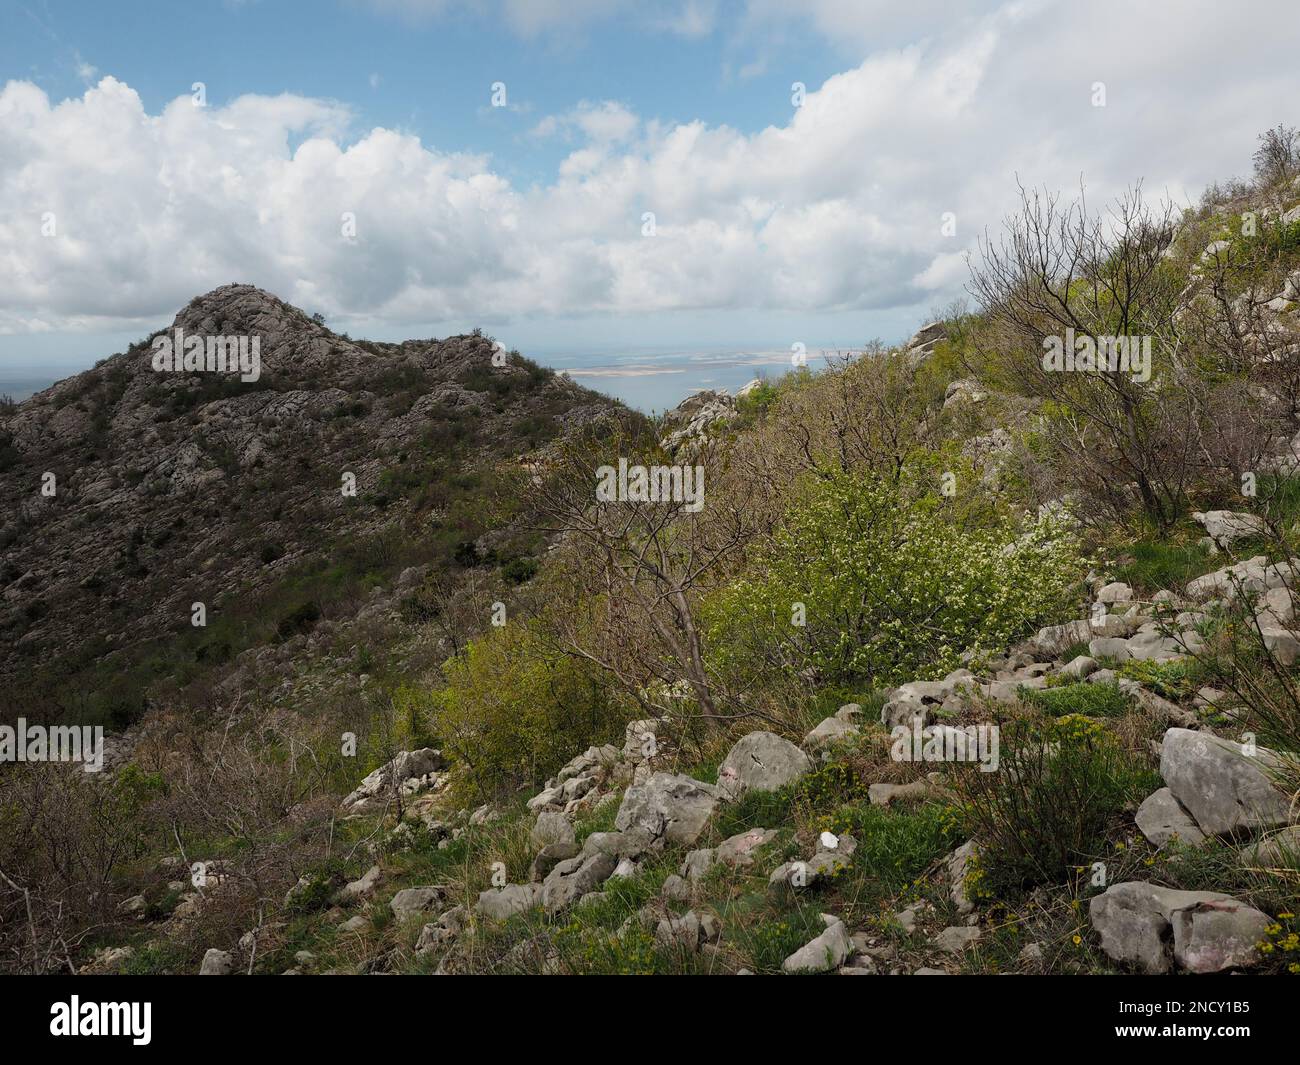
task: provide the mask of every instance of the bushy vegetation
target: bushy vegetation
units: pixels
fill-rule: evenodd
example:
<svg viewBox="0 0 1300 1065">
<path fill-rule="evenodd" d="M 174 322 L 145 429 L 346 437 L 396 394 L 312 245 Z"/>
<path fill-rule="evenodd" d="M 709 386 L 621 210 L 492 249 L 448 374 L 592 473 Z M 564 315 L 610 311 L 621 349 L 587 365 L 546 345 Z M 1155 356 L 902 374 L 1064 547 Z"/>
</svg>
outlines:
<svg viewBox="0 0 1300 1065">
<path fill-rule="evenodd" d="M 583 661 L 549 647 L 536 624 L 523 623 L 503 628 L 494 628 L 468 646 L 464 654 L 445 664 L 445 684 L 432 693 L 431 728 L 441 744 L 465 769 L 465 785 L 481 797 L 497 797 L 528 784 L 538 784 L 587 746 L 620 739 L 627 718 L 599 672 Z"/>
<path fill-rule="evenodd" d="M 1159 776 L 1099 721 L 1074 713 L 1051 719 L 1017 717 L 1001 722 L 1000 769 L 990 774 L 971 767 L 950 777 L 961 799 L 963 818 L 980 851 L 981 890 L 992 894 L 1067 880 L 1071 871 L 1106 856 L 1107 841 L 1127 805 L 1143 799 L 1160 785 Z"/>
<path fill-rule="evenodd" d="M 710 608 L 710 632 L 713 654 L 730 669 L 814 671 L 820 683 L 881 686 L 909 679 L 940 677 L 958 666 L 962 652 L 998 650 L 1039 623 L 1055 619 L 1080 575 L 1079 543 L 1067 526 L 1048 517 L 1025 523 L 1002 521 L 974 529 L 953 519 L 939 494 L 912 494 L 896 485 L 850 473 L 838 473 L 812 483 L 788 512 L 785 525 L 758 554 L 751 571 L 719 594 Z"/>
</svg>

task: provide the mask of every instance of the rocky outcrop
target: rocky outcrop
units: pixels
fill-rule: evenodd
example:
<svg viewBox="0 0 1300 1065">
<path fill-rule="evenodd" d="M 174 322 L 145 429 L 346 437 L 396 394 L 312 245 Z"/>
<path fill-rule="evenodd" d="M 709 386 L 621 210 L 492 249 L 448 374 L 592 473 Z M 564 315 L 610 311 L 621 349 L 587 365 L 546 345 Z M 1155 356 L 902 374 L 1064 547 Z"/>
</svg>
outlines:
<svg viewBox="0 0 1300 1065">
<path fill-rule="evenodd" d="M 702 390 L 687 398 L 671 411 L 664 415 L 661 426 L 662 436 L 660 443 L 664 450 L 673 455 L 680 451 L 687 456 L 696 447 L 709 439 L 709 435 L 716 425 L 729 423 L 738 415 L 735 400 L 724 390 Z"/>
<path fill-rule="evenodd" d="M 938 321 L 922 325 L 903 346 L 904 352 L 909 356 L 919 361 L 931 355 L 939 342 L 946 338 L 947 334 L 945 323 Z"/>
<path fill-rule="evenodd" d="M 439 771 L 446 767 L 441 752 L 430 747 L 417 750 L 400 752 L 392 759 L 366 776 L 357 788 L 342 800 L 340 808 L 351 814 L 367 813 L 382 807 L 392 800 L 399 791 L 404 796 L 410 796 L 436 786 L 439 780 Z"/>
</svg>

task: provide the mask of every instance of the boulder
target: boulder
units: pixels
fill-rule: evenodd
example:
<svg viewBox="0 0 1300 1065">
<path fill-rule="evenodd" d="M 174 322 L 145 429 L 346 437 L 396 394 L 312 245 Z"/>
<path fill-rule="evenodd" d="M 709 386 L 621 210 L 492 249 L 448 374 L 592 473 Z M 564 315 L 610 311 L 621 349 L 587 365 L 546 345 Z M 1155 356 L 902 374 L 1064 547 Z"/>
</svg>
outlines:
<svg viewBox="0 0 1300 1065">
<path fill-rule="evenodd" d="M 369 896 L 373 892 L 381 877 L 381 871 L 379 865 L 374 865 L 361 878 L 347 883 L 336 893 L 335 902 L 346 903 Z"/>
<path fill-rule="evenodd" d="M 1067 623 L 1043 628 L 1030 640 L 1030 647 L 1037 653 L 1050 658 L 1056 656 L 1071 646 L 1088 642 L 1092 637 L 1091 624 L 1086 620 L 1078 620 Z"/>
<path fill-rule="evenodd" d="M 735 800 L 750 790 L 775 791 L 797 780 L 811 769 L 811 762 L 806 753 L 794 744 L 771 732 L 759 731 L 748 734 L 736 743 L 720 765 L 718 773 L 719 789 L 724 797 Z"/>
<path fill-rule="evenodd" d="M 757 828 L 740 833 L 729 838 L 718 846 L 715 853 L 715 860 L 736 867 L 744 867 L 753 863 L 755 852 L 761 847 L 775 839 L 778 834 L 776 830 Z"/>
<path fill-rule="evenodd" d="M 1215 892 L 1174 890 L 1142 882 L 1126 882 L 1114 885 L 1089 902 L 1090 921 L 1100 937 L 1101 949 L 1113 960 L 1151 974 L 1167 973 L 1175 964 L 1194 972 L 1213 972 L 1252 964 L 1259 959 L 1255 943 L 1261 939 L 1269 920 L 1263 913 L 1229 896 Z"/>
<path fill-rule="evenodd" d="M 1127 603 L 1133 600 L 1133 589 L 1127 584 L 1123 582 L 1112 582 L 1103 586 L 1097 593 L 1096 601 L 1104 604 Z"/>
<path fill-rule="evenodd" d="M 1101 668 L 1099 663 L 1093 658 L 1085 655 L 1081 655 L 1076 657 L 1060 669 L 1060 675 L 1076 679 L 1084 679 Z"/>
<path fill-rule="evenodd" d="M 576 832 L 573 825 L 563 813 L 556 811 L 543 811 L 539 815 L 529 837 L 533 846 L 539 849 L 555 843 L 574 843 L 576 839 Z"/>
<path fill-rule="evenodd" d="M 440 886 L 422 886 L 402 890 L 396 893 L 390 902 L 390 909 L 397 921 L 401 922 L 441 907 L 446 895 L 446 889 Z"/>
<path fill-rule="evenodd" d="M 974 904 L 967 892 L 967 877 L 970 870 L 970 864 L 977 854 L 975 841 L 971 840 L 956 849 L 945 861 L 950 884 L 950 897 L 959 914 L 970 914 L 974 909 Z"/>
<path fill-rule="evenodd" d="M 704 876 L 712 865 L 715 859 L 715 853 L 713 849 L 706 848 L 693 850 L 687 853 L 679 870 L 681 876 L 693 881 L 697 880 Z"/>
<path fill-rule="evenodd" d="M 1214 511 L 1193 513 L 1192 518 L 1204 527 L 1209 548 L 1220 549 L 1230 547 L 1235 541 L 1264 534 L 1268 528 L 1263 519 L 1253 514 L 1223 510 Z"/>
<path fill-rule="evenodd" d="M 593 892 L 611 876 L 618 864 L 618 859 L 611 855 L 603 853 L 596 853 L 586 857 L 581 856 L 561 862 L 549 873 L 542 885 L 542 903 L 548 914 L 555 915 L 570 906 L 584 895 Z"/>
<path fill-rule="evenodd" d="M 1211 597 L 1235 598 L 1240 591 L 1253 592 L 1263 592 L 1267 590 L 1266 572 L 1268 568 L 1266 556 L 1260 555 L 1237 564 L 1225 567 L 1192 580 L 1186 587 L 1187 595 L 1193 599 L 1203 599 Z"/>
<path fill-rule="evenodd" d="M 1132 657 L 1128 640 L 1115 637 L 1100 637 L 1088 641 L 1089 656 L 1095 659 L 1100 658 L 1107 658 L 1119 661 L 1125 661 Z"/>
<path fill-rule="evenodd" d="M 827 972 L 842 965 L 852 951 L 852 941 L 843 922 L 833 915 L 823 914 L 822 919 L 826 926 L 825 931 L 786 958 L 781 965 L 785 973 Z"/>
<path fill-rule="evenodd" d="M 528 884 L 508 884 L 499 889 L 493 888 L 480 892 L 475 908 L 476 912 L 495 920 L 504 920 L 511 916 L 539 906 L 541 902 L 542 888 L 541 884 L 532 883 Z"/>
<path fill-rule="evenodd" d="M 861 732 L 858 727 L 836 715 L 825 719 L 803 737 L 803 746 L 818 752 Z"/>
<path fill-rule="evenodd" d="M 887 806 L 896 801 L 919 801 L 933 794 L 935 789 L 926 779 L 903 784 L 896 784 L 879 782 L 869 785 L 868 792 L 869 801 L 872 805 Z"/>
<path fill-rule="evenodd" d="M 1277 766 L 1277 757 L 1265 748 L 1257 748 L 1254 755 L 1245 754 L 1242 745 L 1207 733 L 1172 727 L 1166 732 L 1161 745 L 1160 771 L 1172 796 L 1191 814 L 1201 831 L 1208 835 L 1223 835 L 1286 824 L 1289 819 L 1289 801 L 1272 783 L 1265 770 Z"/>
<path fill-rule="evenodd" d="M 1194 845 L 1203 842 L 1206 838 L 1190 814 L 1174 797 L 1169 788 L 1165 787 L 1158 790 L 1144 800 L 1137 810 L 1135 818 L 1138 827 L 1149 841 L 1159 847 L 1175 839 L 1183 843 Z"/>
<path fill-rule="evenodd" d="M 657 841 L 646 829 L 634 827 L 622 832 L 595 832 L 589 835 L 583 844 L 580 853 L 585 858 L 597 853 L 601 853 L 613 856 L 616 860 L 634 859 L 655 848 Z"/>
<path fill-rule="evenodd" d="M 673 901 L 685 901 L 689 900 L 691 893 L 690 883 L 678 874 L 670 874 L 664 881 L 661 888 L 661 897 Z"/>
<path fill-rule="evenodd" d="M 234 963 L 233 955 L 228 951 L 213 948 L 206 951 L 201 963 L 200 975 L 228 975 L 233 971 Z"/>
<path fill-rule="evenodd" d="M 1300 641 L 1292 630 L 1276 626 L 1269 626 L 1260 628 L 1260 634 L 1263 644 L 1273 655 L 1281 666 L 1292 667 L 1300 656 Z"/>
<path fill-rule="evenodd" d="M 669 916 L 659 921 L 655 933 L 655 939 L 663 947 L 677 947 L 692 953 L 697 952 L 703 944 L 716 941 L 721 933 L 721 925 L 717 918 L 711 914 L 701 914 L 694 911 L 688 911 L 680 917 Z"/>
<path fill-rule="evenodd" d="M 461 933 L 468 921 L 468 914 L 463 906 L 455 906 L 440 916 L 435 921 L 424 925 L 415 945 L 415 953 L 419 956 L 427 954 L 451 942 Z"/>
<path fill-rule="evenodd" d="M 1300 825 L 1295 825 L 1253 842 L 1244 848 L 1241 853 L 1242 860 L 1249 866 L 1273 869 L 1300 869 Z"/>
<path fill-rule="evenodd" d="M 548 844 L 542 848 L 534 858 L 530 868 L 530 879 L 535 882 L 541 882 L 558 863 L 576 857 L 579 853 L 579 847 L 575 842 Z"/>
<path fill-rule="evenodd" d="M 615 827 L 622 832 L 635 828 L 643 830 L 649 839 L 687 846 L 694 842 L 703 830 L 719 799 L 719 789 L 684 775 L 654 773 L 645 782 L 628 788 L 616 816 Z"/>
</svg>

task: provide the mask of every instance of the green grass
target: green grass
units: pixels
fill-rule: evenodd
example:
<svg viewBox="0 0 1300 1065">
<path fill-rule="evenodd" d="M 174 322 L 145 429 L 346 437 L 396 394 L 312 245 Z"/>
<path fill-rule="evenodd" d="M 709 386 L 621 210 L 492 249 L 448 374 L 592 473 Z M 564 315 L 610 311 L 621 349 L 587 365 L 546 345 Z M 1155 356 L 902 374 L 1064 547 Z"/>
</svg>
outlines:
<svg viewBox="0 0 1300 1065">
<path fill-rule="evenodd" d="M 1140 596 L 1148 597 L 1160 590 L 1169 590 L 1179 594 L 1189 581 L 1215 568 L 1217 563 L 1205 549 L 1194 543 L 1173 543 L 1155 540 L 1144 540 L 1133 544 L 1126 552 L 1132 559 L 1116 568 L 1115 579 L 1130 584 Z"/>
<path fill-rule="evenodd" d="M 1079 714 L 1090 717 L 1120 717 L 1132 708 L 1132 700 L 1114 684 L 1095 684 L 1081 681 L 1038 690 L 1026 689 L 1022 691 L 1022 700 L 1050 715 L 1059 717 L 1068 714 Z"/>
</svg>

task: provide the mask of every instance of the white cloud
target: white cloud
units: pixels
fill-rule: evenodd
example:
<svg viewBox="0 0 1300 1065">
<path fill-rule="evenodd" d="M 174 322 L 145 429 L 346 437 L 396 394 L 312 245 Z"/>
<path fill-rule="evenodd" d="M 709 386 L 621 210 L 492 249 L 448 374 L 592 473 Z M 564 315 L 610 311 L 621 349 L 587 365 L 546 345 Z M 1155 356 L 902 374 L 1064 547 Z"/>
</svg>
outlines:
<svg viewBox="0 0 1300 1065">
<path fill-rule="evenodd" d="M 563 135 L 571 139 L 576 136 L 603 146 L 627 141 L 637 129 L 639 121 L 636 115 L 624 105 L 614 101 L 595 103 L 584 101 L 567 114 L 547 116 L 538 122 L 530 132 L 531 137 L 542 139 Z"/>
<path fill-rule="evenodd" d="M 1285 33 L 1257 35 L 1248 49 L 1224 49 L 1219 8 L 1199 3 L 1134 4 L 1103 0 L 1099 4 L 1012 3 L 980 19 L 935 24 L 897 47 L 882 48 L 816 87 L 784 123 L 749 132 L 697 121 L 672 124 L 640 119 L 624 103 L 586 103 L 539 123 L 535 132 L 574 141 L 550 181 L 518 187 L 480 156 L 441 152 L 390 128 L 353 134 L 348 111 L 337 103 L 294 96 L 244 97 L 222 108 L 195 109 L 186 96 L 149 115 L 131 87 L 107 77 L 81 97 L 54 104 L 30 82 L 10 82 L 0 93 L 0 332 L 121 327 L 162 319 L 197 293 L 231 281 L 250 281 L 339 321 L 500 321 L 503 316 L 657 313 L 711 309 L 803 313 L 939 305 L 961 291 L 964 251 L 1014 203 L 1015 180 L 1070 189 L 1083 173 L 1097 201 L 1144 175 L 1150 192 L 1185 198 L 1207 182 L 1245 172 L 1258 131 L 1294 117 L 1297 76 Z M 1287 8 L 1259 1 L 1241 16 L 1254 25 L 1283 24 Z M 836 11 L 856 27 L 854 8 L 825 3 L 813 12 L 830 33 Z M 1091 83 L 1107 82 L 1108 107 L 1091 107 Z M 343 212 L 357 215 L 356 241 L 339 235 Z M 57 236 L 41 235 L 44 212 L 55 212 Z M 656 214 L 656 236 L 640 235 L 645 211 Z M 955 237 L 940 230 L 948 212 L 956 218 Z"/>
</svg>

